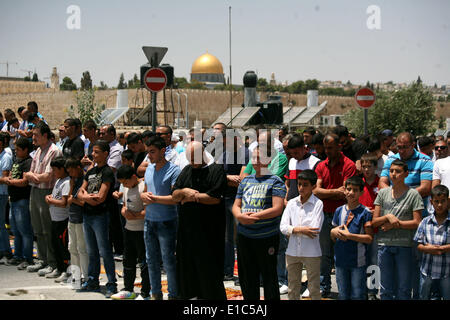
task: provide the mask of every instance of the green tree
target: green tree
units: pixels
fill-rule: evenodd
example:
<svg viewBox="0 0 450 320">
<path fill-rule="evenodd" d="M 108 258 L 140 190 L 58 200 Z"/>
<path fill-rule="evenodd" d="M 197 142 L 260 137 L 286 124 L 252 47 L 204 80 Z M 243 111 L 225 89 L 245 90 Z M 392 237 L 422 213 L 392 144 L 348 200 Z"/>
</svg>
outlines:
<svg viewBox="0 0 450 320">
<path fill-rule="evenodd" d="M 309 90 L 317 90 L 319 85 L 319 81 L 315 79 L 309 79 L 305 81 L 305 93 Z"/>
<path fill-rule="evenodd" d="M 140 86 L 140 81 L 137 75 L 138 74 L 134 74 L 134 75 L 133 79 L 129 80 L 128 83 L 128 88 L 132 89 L 139 88 Z"/>
<path fill-rule="evenodd" d="M 40 81 L 38 80 L 38 76 L 37 73 L 34 73 L 32 77 L 31 81 L 36 82 Z"/>
<path fill-rule="evenodd" d="M 257 83 L 257 90 L 260 91 L 264 91 L 262 92 L 266 91 L 268 86 L 269 86 L 269 84 L 265 78 L 258 78 Z"/>
<path fill-rule="evenodd" d="M 423 135 L 435 131 L 433 127 L 435 109 L 431 92 L 425 89 L 419 83 L 414 83 L 406 88 L 393 92 L 389 92 L 381 91 L 377 92 L 376 102 L 368 111 L 368 130 L 369 134 L 378 134 L 381 130 L 389 128 L 396 134 L 404 131 L 408 131 L 415 135 Z M 345 114 L 343 120 L 346 126 L 357 135 L 363 134 L 363 110 L 360 108 L 356 108 Z"/>
<path fill-rule="evenodd" d="M 189 87 L 188 86 L 188 82 L 186 78 L 184 77 L 175 77 L 174 80 L 174 87 L 177 88 L 181 89 Z"/>
<path fill-rule="evenodd" d="M 117 89 L 125 89 L 127 88 L 127 84 L 125 82 L 124 75 L 122 72 L 119 79 L 119 85 L 118 83 Z"/>
<path fill-rule="evenodd" d="M 107 90 L 108 88 L 108 86 L 102 81 L 100 81 L 100 87 L 99 85 L 98 90 Z"/>
<path fill-rule="evenodd" d="M 294 82 L 288 86 L 288 92 L 294 94 L 292 93 L 300 94 L 305 92 L 305 82 L 301 80 L 299 81 Z"/>
<path fill-rule="evenodd" d="M 100 115 L 104 108 L 104 105 L 100 106 L 94 102 L 95 98 L 95 89 L 88 89 L 86 90 L 81 90 L 76 93 L 76 102 L 77 104 L 76 109 L 72 106 L 70 106 L 68 114 L 69 114 L 69 117 L 75 118 L 79 118 L 82 123 L 88 120 L 92 119 L 98 124 L 100 119 Z"/>
<path fill-rule="evenodd" d="M 60 90 L 64 90 L 69 91 L 78 89 L 75 83 L 73 83 L 72 79 L 68 77 L 64 77 L 60 86 Z"/>
<path fill-rule="evenodd" d="M 89 71 L 85 71 L 84 73 L 83 71 L 82 77 L 80 83 L 80 89 L 83 90 L 87 90 L 92 89 L 92 80 Z"/>
<path fill-rule="evenodd" d="M 26 81 L 31 81 L 31 78 L 29 76 L 26 76 L 24 77 L 24 81 L 28 82 Z"/>
<path fill-rule="evenodd" d="M 198 80 L 194 80 L 190 83 L 189 84 L 188 88 L 193 89 L 207 89 L 204 82 L 196 81 Z"/>
</svg>

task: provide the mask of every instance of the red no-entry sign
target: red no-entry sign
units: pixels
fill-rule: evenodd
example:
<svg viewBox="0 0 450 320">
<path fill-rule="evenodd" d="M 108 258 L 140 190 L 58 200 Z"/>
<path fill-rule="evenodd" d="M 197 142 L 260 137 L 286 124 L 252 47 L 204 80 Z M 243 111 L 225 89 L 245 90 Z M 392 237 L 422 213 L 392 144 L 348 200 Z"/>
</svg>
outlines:
<svg viewBox="0 0 450 320">
<path fill-rule="evenodd" d="M 370 88 L 364 87 L 366 88 L 362 88 L 356 93 L 355 98 L 357 104 L 362 108 L 367 109 L 371 107 L 375 102 L 375 94 Z"/>
<path fill-rule="evenodd" d="M 150 68 L 144 75 L 144 82 L 145 86 L 149 91 L 154 92 L 158 92 L 165 88 L 165 87 L 167 83 L 167 77 L 165 73 L 162 69 L 156 68 Z"/>
</svg>

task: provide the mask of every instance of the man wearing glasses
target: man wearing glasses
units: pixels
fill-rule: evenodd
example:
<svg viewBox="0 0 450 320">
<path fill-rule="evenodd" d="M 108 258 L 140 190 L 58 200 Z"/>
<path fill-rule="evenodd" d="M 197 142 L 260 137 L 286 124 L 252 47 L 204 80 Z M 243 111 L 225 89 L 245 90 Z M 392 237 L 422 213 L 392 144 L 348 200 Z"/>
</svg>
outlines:
<svg viewBox="0 0 450 320">
<path fill-rule="evenodd" d="M 411 133 L 407 132 L 403 132 L 398 135 L 396 140 L 397 144 L 398 152 L 386 160 L 382 171 L 379 183 L 379 189 L 387 188 L 390 185 L 389 170 L 393 161 L 397 159 L 404 160 L 407 164 L 409 173 L 404 182 L 408 186 L 417 190 L 424 201 L 424 208 L 427 208 L 427 197 L 430 195 L 431 191 L 433 172 L 433 163 L 429 156 L 425 155 L 414 149 L 414 139 Z M 420 271 L 419 269 L 420 255 L 415 248 L 413 251 L 414 261 L 412 280 L 413 299 L 419 299 L 419 281 Z M 422 217 L 428 215 L 427 209 L 424 209 L 422 213 Z"/>
<path fill-rule="evenodd" d="M 448 157 L 448 146 L 446 140 L 437 140 L 435 147 L 435 151 L 437 159 L 434 165 L 433 172 L 433 176 L 432 187 L 442 184 L 450 188 L 450 157 Z"/>
</svg>

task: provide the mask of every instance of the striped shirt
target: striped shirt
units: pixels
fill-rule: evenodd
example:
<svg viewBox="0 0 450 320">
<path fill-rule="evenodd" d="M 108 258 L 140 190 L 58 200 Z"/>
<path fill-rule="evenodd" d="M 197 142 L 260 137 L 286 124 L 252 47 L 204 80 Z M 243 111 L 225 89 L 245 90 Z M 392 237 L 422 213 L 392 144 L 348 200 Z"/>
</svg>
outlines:
<svg viewBox="0 0 450 320">
<path fill-rule="evenodd" d="M 272 197 L 275 196 L 284 198 L 286 194 L 286 187 L 279 177 L 272 175 L 266 175 L 261 177 L 257 177 L 253 174 L 245 177 L 239 185 L 236 197 L 238 199 L 242 199 L 241 211 L 242 213 L 251 212 L 259 212 L 272 207 Z M 270 219 L 259 220 L 253 224 L 246 225 L 238 224 L 237 227 L 237 232 L 249 238 L 267 238 L 275 235 L 279 233 L 280 216 L 269 218 Z"/>
<path fill-rule="evenodd" d="M 413 188 L 419 187 L 422 180 L 432 180 L 433 168 L 433 163 L 429 157 L 421 153 L 416 150 L 415 149 L 413 155 L 406 161 L 408 168 L 409 174 L 405 180 L 405 184 Z M 393 161 L 397 159 L 401 159 L 399 153 L 397 153 L 386 160 L 380 177 L 386 177 L 390 180 L 389 174 L 389 170 L 391 165 Z"/>
<path fill-rule="evenodd" d="M 40 146 L 36 151 L 31 164 L 30 172 L 37 174 L 47 173 L 51 173 L 52 171 L 50 164 L 53 159 L 59 156 L 63 156 L 61 150 L 53 143 L 49 141 L 49 143 L 43 150 Z M 57 179 L 52 175 L 49 181 L 36 184 L 29 182 L 32 187 L 36 187 L 40 189 L 52 189 L 55 184 Z"/>
<path fill-rule="evenodd" d="M 439 225 L 434 214 L 428 216 L 423 219 L 418 228 L 414 237 L 414 240 L 419 244 L 446 245 L 450 244 L 450 210 L 447 217 L 443 224 Z M 450 276 L 450 253 L 447 252 L 440 255 L 436 255 L 425 253 L 423 253 L 420 270 L 422 274 L 433 279 L 442 279 Z"/>
</svg>

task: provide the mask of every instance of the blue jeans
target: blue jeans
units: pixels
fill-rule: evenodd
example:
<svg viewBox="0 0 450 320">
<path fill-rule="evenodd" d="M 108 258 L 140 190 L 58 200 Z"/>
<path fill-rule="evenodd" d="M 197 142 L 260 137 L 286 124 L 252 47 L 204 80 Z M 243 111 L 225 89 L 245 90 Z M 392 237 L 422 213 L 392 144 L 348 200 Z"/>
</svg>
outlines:
<svg viewBox="0 0 450 320">
<path fill-rule="evenodd" d="M 331 288 L 331 272 L 334 261 L 334 245 L 331 239 L 330 233 L 332 228 L 332 214 L 324 213 L 324 219 L 322 227 L 319 236 L 320 247 L 322 252 L 321 260 L 320 273 L 320 287 L 322 291 L 326 292 L 330 292 Z"/>
<path fill-rule="evenodd" d="M 430 300 L 431 296 L 432 290 L 433 285 L 435 285 L 440 289 L 440 293 L 444 301 L 445 300 L 450 300 L 450 277 L 445 278 L 441 279 L 431 279 L 431 277 L 424 276 L 421 272 L 420 277 L 420 299 L 425 300 Z"/>
<path fill-rule="evenodd" d="M 348 268 L 336 267 L 336 280 L 338 288 L 339 300 L 366 300 L 366 266 L 362 267 Z"/>
<path fill-rule="evenodd" d="M 11 249 L 9 239 L 9 235 L 7 230 L 5 226 L 6 212 L 6 207 L 8 200 L 8 195 L 0 195 L 0 253 L 2 253 L 10 255 L 11 253 Z"/>
<path fill-rule="evenodd" d="M 117 282 L 115 274 L 115 264 L 109 239 L 109 212 L 105 212 L 100 215 L 91 215 L 83 214 L 83 229 L 85 237 L 87 250 L 89 258 L 88 271 L 88 280 L 93 284 L 99 285 L 100 265 L 100 255 L 102 257 L 108 281 L 106 287 L 110 290 L 117 289 Z"/>
<path fill-rule="evenodd" d="M 226 222 L 225 241 L 225 245 L 224 268 L 224 275 L 230 276 L 234 276 L 234 268 L 236 256 L 235 255 L 234 231 L 235 225 L 235 221 L 234 217 L 232 213 L 232 207 L 234 203 L 235 198 L 225 198 L 225 210 Z"/>
<path fill-rule="evenodd" d="M 287 247 L 288 243 L 288 239 L 285 235 L 280 232 L 279 249 L 277 257 L 277 268 L 278 282 L 280 286 L 283 285 L 288 285 L 288 278 L 286 266 L 286 259 L 285 254 Z"/>
<path fill-rule="evenodd" d="M 23 199 L 14 202 L 10 202 L 10 221 L 11 229 L 14 235 L 14 247 L 15 249 L 14 256 L 19 259 L 24 259 L 30 263 L 33 261 L 33 232 L 29 208 L 29 199 Z"/>
<path fill-rule="evenodd" d="M 161 287 L 161 258 L 162 258 L 164 269 L 167 275 L 168 289 L 168 294 L 170 298 L 177 298 L 176 267 L 176 259 L 175 254 L 177 226 L 177 219 L 172 220 L 160 222 L 156 222 L 145 220 L 144 229 L 144 237 L 146 252 L 146 257 L 149 271 L 152 295 L 158 295 L 162 294 Z"/>
<path fill-rule="evenodd" d="M 412 252 L 413 248 L 409 247 L 389 246 L 379 246 L 378 251 L 378 261 L 380 269 L 380 294 L 381 300 L 411 300 L 411 276 L 413 271 L 412 262 Z"/>
</svg>

